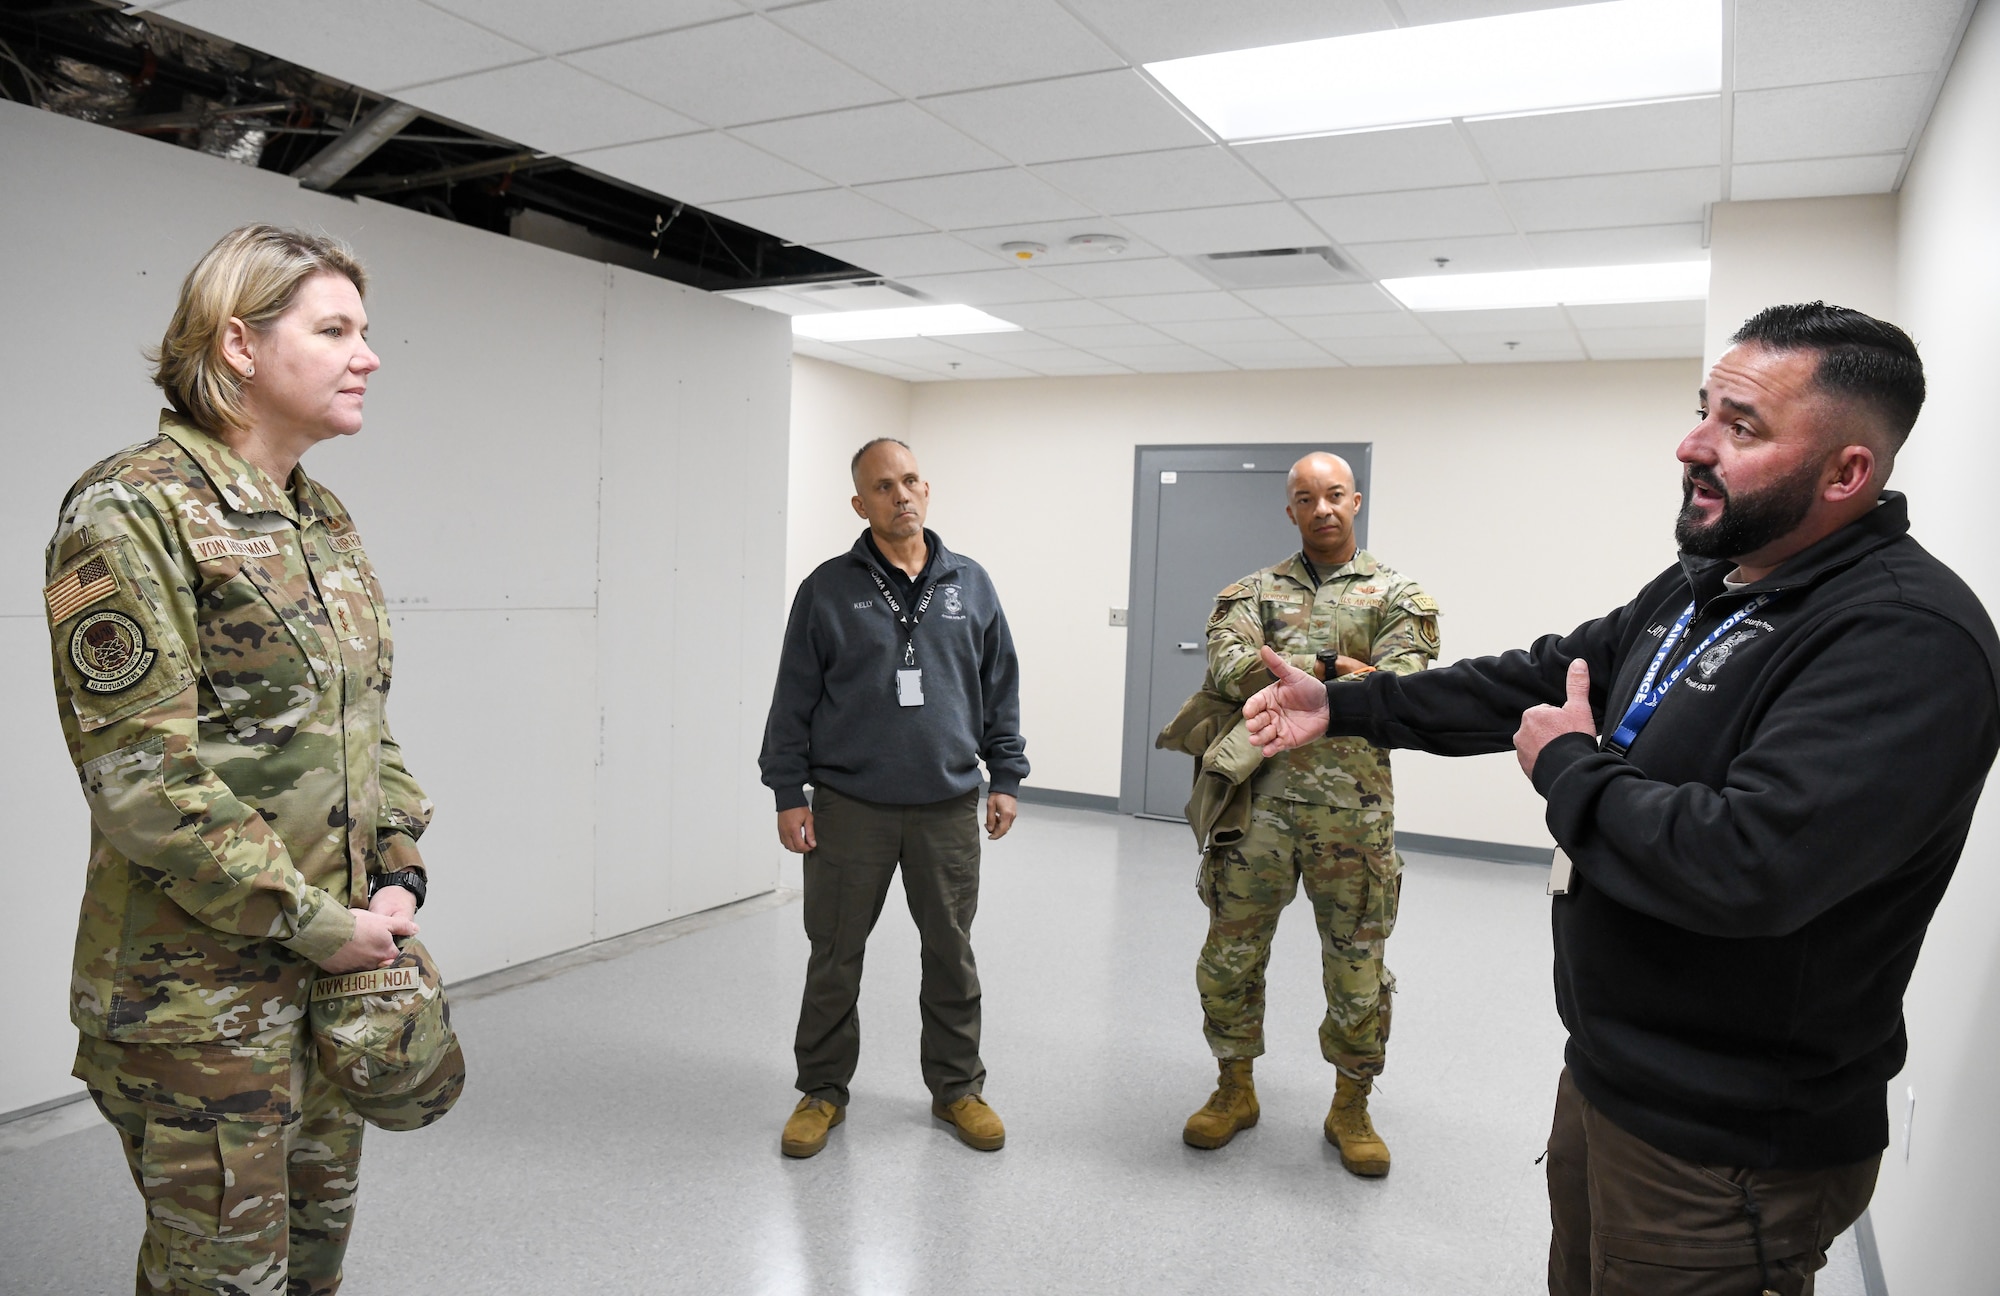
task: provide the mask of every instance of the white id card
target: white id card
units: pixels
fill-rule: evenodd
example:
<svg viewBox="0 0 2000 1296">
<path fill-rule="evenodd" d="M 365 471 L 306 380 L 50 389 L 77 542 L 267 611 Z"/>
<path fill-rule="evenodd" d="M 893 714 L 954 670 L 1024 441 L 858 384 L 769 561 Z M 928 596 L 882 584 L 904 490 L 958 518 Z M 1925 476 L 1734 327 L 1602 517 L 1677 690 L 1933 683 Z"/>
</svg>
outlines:
<svg viewBox="0 0 2000 1296">
<path fill-rule="evenodd" d="M 899 705 L 906 707 L 923 706 L 922 675 L 921 669 L 910 668 L 896 670 L 896 686 Z"/>
<path fill-rule="evenodd" d="M 1556 847 L 1553 854 L 1547 887 L 1547 894 L 1551 896 L 1566 895 L 1570 889 L 1573 873 L 1573 863 L 1562 848 Z"/>
</svg>

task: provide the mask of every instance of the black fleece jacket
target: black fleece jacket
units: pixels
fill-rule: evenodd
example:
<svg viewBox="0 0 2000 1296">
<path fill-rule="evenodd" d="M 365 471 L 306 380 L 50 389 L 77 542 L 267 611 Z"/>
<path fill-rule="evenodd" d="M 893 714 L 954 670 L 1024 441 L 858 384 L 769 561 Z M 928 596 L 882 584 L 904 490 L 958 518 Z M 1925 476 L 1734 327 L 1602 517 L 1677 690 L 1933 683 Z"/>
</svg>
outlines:
<svg viewBox="0 0 2000 1296">
<path fill-rule="evenodd" d="M 980 564 L 945 548 L 934 532 L 924 531 L 930 554 L 915 598 L 935 582 L 935 593 L 912 636 L 924 699 L 922 706 L 900 706 L 895 673 L 903 663 L 905 635 L 870 572 L 881 574 L 908 613 L 914 604 L 900 593 L 863 532 L 849 552 L 820 565 L 800 585 L 791 610 L 760 759 L 761 779 L 774 793 L 778 811 L 806 805 L 806 782 L 876 803 L 907 805 L 943 801 L 978 787 L 983 759 L 992 791 L 1014 794 L 1029 771 L 1019 724 L 1019 668 L 1009 629 L 993 584 Z"/>
<path fill-rule="evenodd" d="M 1722 588 L 1729 562 L 1684 557 L 1622 609 L 1528 648 L 1405 677 L 1383 674 L 1329 686 L 1333 732 L 1452 756 L 1508 750 L 1524 709 L 1563 702 L 1567 663 L 1586 660 L 1599 732 L 1617 726 L 1666 630 L 1692 600 L 1699 608 L 1674 660 L 1758 592 L 1774 597 L 1690 666 L 1625 756 L 1576 734 L 1549 743 L 1533 771 L 1551 833 L 1576 864 L 1572 892 L 1552 902 L 1556 1003 L 1570 1035 L 1566 1062 L 1584 1095 L 1618 1125 L 1670 1154 L 1707 1163 L 1804 1169 L 1856 1162 L 1887 1146 L 1886 1082 L 1900 1070 L 1906 1049 L 1901 1003 L 1928 924 L 1960 856 L 1982 784 L 2000 746 L 2000 641 L 1971 589 L 1909 537 L 1906 499 L 1888 492 L 1876 509 L 1738 593 Z"/>
</svg>

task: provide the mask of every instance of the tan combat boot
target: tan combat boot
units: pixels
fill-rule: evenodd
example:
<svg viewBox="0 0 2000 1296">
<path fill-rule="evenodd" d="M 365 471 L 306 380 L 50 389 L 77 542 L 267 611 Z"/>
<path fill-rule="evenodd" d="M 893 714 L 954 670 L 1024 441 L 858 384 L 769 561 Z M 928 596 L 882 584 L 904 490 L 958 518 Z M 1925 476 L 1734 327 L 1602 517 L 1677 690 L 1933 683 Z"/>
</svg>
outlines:
<svg viewBox="0 0 2000 1296">
<path fill-rule="evenodd" d="M 1325 1138 L 1338 1148 L 1343 1166 L 1354 1174 L 1367 1177 L 1381 1177 L 1389 1172 L 1391 1160 L 1389 1150 L 1373 1126 L 1367 1110 L 1367 1100 L 1371 1085 L 1369 1081 L 1355 1082 L 1343 1074 L 1338 1077 L 1335 1097 L 1324 1125 Z"/>
<path fill-rule="evenodd" d="M 1252 1078 L 1252 1058 L 1220 1059 L 1218 1085 L 1204 1106 L 1187 1120 L 1183 1133 L 1184 1142 L 1191 1146 L 1206 1149 L 1220 1148 L 1229 1142 L 1238 1131 L 1258 1124 L 1260 1112 Z"/>
<path fill-rule="evenodd" d="M 844 1122 L 844 1109 L 820 1098 L 808 1096 L 800 1100 L 784 1127 L 780 1148 L 787 1157 L 806 1158 L 818 1153 L 824 1146 L 831 1128 Z"/>
<path fill-rule="evenodd" d="M 1004 1125 L 998 1115 L 986 1103 L 982 1096 L 976 1093 L 967 1095 L 948 1105 L 934 1101 L 931 1109 L 934 1116 L 951 1124 L 958 1138 L 967 1145 L 981 1151 L 995 1151 L 1003 1146 L 1005 1139 Z"/>
</svg>

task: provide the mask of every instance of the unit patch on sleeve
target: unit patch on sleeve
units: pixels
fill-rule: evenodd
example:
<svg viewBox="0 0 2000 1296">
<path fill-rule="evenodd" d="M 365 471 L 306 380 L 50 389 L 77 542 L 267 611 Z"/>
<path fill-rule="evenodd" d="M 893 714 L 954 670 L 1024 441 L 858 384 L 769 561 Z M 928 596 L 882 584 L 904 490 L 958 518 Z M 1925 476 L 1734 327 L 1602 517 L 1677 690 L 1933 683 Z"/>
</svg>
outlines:
<svg viewBox="0 0 2000 1296">
<path fill-rule="evenodd" d="M 202 562 L 229 555 L 244 557 L 276 557 L 279 552 L 276 542 L 268 535 L 245 538 L 215 535 L 192 539 L 190 546 L 196 558 Z"/>
<path fill-rule="evenodd" d="M 45 587 L 44 596 L 52 626 L 85 607 L 117 592 L 118 583 L 106 558 L 101 554 Z"/>
<path fill-rule="evenodd" d="M 108 609 L 85 615 L 72 630 L 69 642 L 70 659 L 81 677 L 82 688 L 94 694 L 112 694 L 123 692 L 143 680 L 152 667 L 157 654 L 148 644 L 143 630 L 137 621 L 120 611 Z"/>
</svg>

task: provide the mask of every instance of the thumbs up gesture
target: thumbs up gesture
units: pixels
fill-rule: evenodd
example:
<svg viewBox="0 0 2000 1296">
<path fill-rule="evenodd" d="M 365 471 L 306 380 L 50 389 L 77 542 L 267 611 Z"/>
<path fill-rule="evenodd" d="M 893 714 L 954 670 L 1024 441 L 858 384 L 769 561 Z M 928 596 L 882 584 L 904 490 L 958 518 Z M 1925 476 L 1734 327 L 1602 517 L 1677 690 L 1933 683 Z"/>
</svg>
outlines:
<svg viewBox="0 0 2000 1296">
<path fill-rule="evenodd" d="M 1562 706 L 1539 705 L 1524 712 L 1513 741 L 1522 770 L 1531 777 L 1542 750 L 1554 739 L 1567 733 L 1583 733 L 1595 739 L 1597 732 L 1589 698 L 1590 677 L 1588 665 L 1582 658 L 1570 662 L 1566 676 L 1566 700 Z"/>
</svg>

